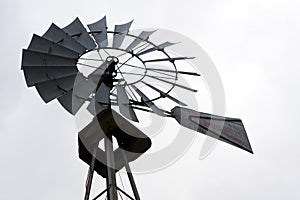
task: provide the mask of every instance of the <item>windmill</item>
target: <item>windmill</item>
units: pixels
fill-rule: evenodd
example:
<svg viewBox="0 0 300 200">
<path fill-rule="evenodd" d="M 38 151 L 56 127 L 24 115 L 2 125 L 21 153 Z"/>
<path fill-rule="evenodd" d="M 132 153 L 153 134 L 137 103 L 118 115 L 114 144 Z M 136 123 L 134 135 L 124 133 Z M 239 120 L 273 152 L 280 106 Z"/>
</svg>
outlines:
<svg viewBox="0 0 300 200">
<path fill-rule="evenodd" d="M 157 44 L 153 43 L 150 39 L 155 30 L 145 30 L 137 34 L 131 34 L 129 30 L 133 21 L 115 26 L 113 31 L 108 30 L 105 16 L 97 22 L 87 25 L 89 32 L 78 18 L 64 28 L 60 28 L 53 23 L 43 36 L 39 36 L 34 34 L 27 49 L 23 49 L 22 66 L 27 86 L 35 87 L 42 99 L 47 103 L 56 99 L 70 114 L 75 115 L 85 108 L 92 116 L 92 120 L 78 133 L 79 158 L 89 165 L 89 170 L 86 185 L 85 200 L 89 200 L 94 171 L 106 179 L 107 187 L 100 194 L 92 199 L 96 199 L 106 193 L 109 200 L 117 200 L 119 192 L 131 199 L 140 199 L 139 194 L 131 170 L 129 163 L 137 159 L 151 147 L 151 139 L 145 134 L 133 125 L 133 122 L 143 123 L 138 117 L 136 110 L 148 112 L 163 117 L 173 118 L 181 125 L 187 128 L 204 134 L 249 152 L 253 153 L 243 124 L 240 119 L 223 117 L 195 111 L 187 108 L 187 104 L 178 98 L 174 97 L 171 93 L 174 88 L 179 88 L 195 94 L 197 90 L 177 82 L 181 76 L 200 76 L 198 72 L 178 70 L 176 63 L 180 61 L 193 59 L 193 57 L 171 55 L 166 49 L 171 46 L 177 44 L 167 41 Z M 115 174 L 124 167 L 126 169 L 133 193 L 134 198 L 117 186 Z M 155 104 L 160 99 L 166 99 L 179 105 L 169 110 L 163 109 Z M 119 145 L 117 149 L 113 149 L 114 137 Z M 156 86 L 153 81 L 160 82 L 164 87 Z M 99 147 L 99 142 L 104 142 L 104 150 Z M 118 112 L 112 108 L 117 107 Z"/>
</svg>

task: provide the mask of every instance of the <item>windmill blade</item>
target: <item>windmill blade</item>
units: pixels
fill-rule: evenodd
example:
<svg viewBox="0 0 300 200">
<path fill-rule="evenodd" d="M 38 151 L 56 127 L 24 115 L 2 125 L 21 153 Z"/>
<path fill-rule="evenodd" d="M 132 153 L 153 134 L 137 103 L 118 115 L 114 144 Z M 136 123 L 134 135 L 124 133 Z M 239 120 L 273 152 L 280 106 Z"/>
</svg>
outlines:
<svg viewBox="0 0 300 200">
<path fill-rule="evenodd" d="M 138 38 L 137 38 L 130 44 L 129 45 L 126 49 L 126 51 L 132 51 L 133 49 L 134 48 L 139 44 L 144 41 L 148 39 L 150 35 L 154 33 L 156 30 L 154 31 L 143 31 L 139 34 Z"/>
<path fill-rule="evenodd" d="M 90 74 L 89 73 L 88 79 L 93 81 L 93 82 L 97 84 L 102 81 L 102 79 L 103 75 L 108 67 L 113 61 L 106 61 L 104 62 Z"/>
<path fill-rule="evenodd" d="M 85 101 L 83 99 L 79 98 L 75 95 L 73 94 L 73 90 L 71 90 L 66 93 L 58 98 L 57 99 L 59 102 L 70 114 L 75 115 L 84 103 Z"/>
<path fill-rule="evenodd" d="M 52 24 L 50 27 L 43 36 L 43 38 L 54 42 L 59 44 L 80 54 L 84 53 L 86 50 L 86 48 L 79 43 L 65 32 L 53 23 Z"/>
<path fill-rule="evenodd" d="M 81 22 L 78 17 L 72 22 L 72 23 L 62 29 L 64 31 L 73 38 L 79 43 L 83 46 L 88 50 L 94 49 L 96 46 L 96 45 L 93 40 L 90 36 Z"/>
<path fill-rule="evenodd" d="M 129 103 L 131 103 L 128 101 L 130 101 L 126 93 L 125 87 L 124 86 L 116 85 L 117 93 L 119 109 L 122 115 L 129 119 L 133 121 L 138 122 L 137 116 L 136 115 L 132 107 Z"/>
<path fill-rule="evenodd" d="M 155 113 L 161 116 L 167 116 L 164 113 L 164 111 L 156 106 L 153 102 L 151 102 L 149 98 L 134 85 L 131 85 L 133 88 L 139 95 L 144 103 Z"/>
<path fill-rule="evenodd" d="M 96 90 L 99 83 L 101 83 L 104 76 L 103 75 L 105 71 L 108 67 L 111 62 L 112 61 L 106 61 L 103 63 L 96 69 L 90 74 L 89 74 L 88 78 L 85 77 L 81 74 L 79 74 L 78 81 L 76 80 L 75 84 L 76 86 L 74 91 L 76 95 L 82 98 L 86 99 Z M 105 90 L 105 86 L 101 86 L 103 87 L 101 88 Z M 100 97 L 101 96 L 97 97 L 100 98 Z M 108 102 L 106 101 L 105 101 L 106 103 Z"/>
<path fill-rule="evenodd" d="M 159 89 L 143 81 L 142 81 L 144 84 L 151 88 L 159 93 L 161 93 L 159 94 L 163 97 L 166 97 L 180 105 L 184 106 L 188 106 L 186 104 L 175 98 L 168 94 L 167 94 Z"/>
<path fill-rule="evenodd" d="M 144 63 L 151 62 L 158 62 L 167 61 L 174 62 L 176 60 L 181 60 L 192 59 L 195 57 L 176 57 L 172 58 L 165 58 L 159 59 L 147 60 L 143 61 Z"/>
<path fill-rule="evenodd" d="M 69 58 L 58 56 L 45 53 L 36 52 L 36 51 L 27 50 L 23 49 L 22 60 L 22 68 L 25 66 L 36 66 L 40 67 L 41 66 L 67 66 L 76 67 L 76 63 L 77 61 L 78 60 Z"/>
<path fill-rule="evenodd" d="M 65 92 L 65 91 L 59 88 L 56 83 L 55 80 L 50 80 L 45 82 L 37 83 L 35 86 L 39 94 L 44 101 L 45 102 L 47 103 L 58 97 L 62 96 Z"/>
<path fill-rule="evenodd" d="M 95 98 L 96 102 L 98 102 L 106 105 L 110 104 L 110 92 L 111 88 L 106 85 L 106 84 L 102 82 L 99 87 L 95 94 Z"/>
<path fill-rule="evenodd" d="M 37 90 L 42 98 L 46 103 L 66 93 L 67 91 L 72 90 L 76 76 L 77 75 L 72 75 L 70 76 L 61 78 L 42 82 L 35 84 Z"/>
<path fill-rule="evenodd" d="M 56 83 L 58 87 L 66 91 L 68 91 L 72 89 L 74 85 L 74 84 L 77 74 L 69 76 L 56 79 L 55 80 Z"/>
<path fill-rule="evenodd" d="M 74 89 L 73 87 L 74 94 L 80 98 L 85 99 L 87 100 L 92 93 L 96 90 L 97 84 L 95 83 L 91 80 L 86 78 L 83 74 L 79 73 L 77 74 L 76 80 L 74 84 Z"/>
<path fill-rule="evenodd" d="M 108 41 L 107 30 L 106 16 L 105 15 L 102 19 L 94 23 L 88 25 L 89 28 L 92 33 L 92 35 L 100 47 L 106 47 L 108 45 Z"/>
<path fill-rule="evenodd" d="M 47 75 L 50 79 L 54 79 L 61 78 L 72 75 L 77 75 L 78 71 L 78 69 L 77 68 L 69 67 L 46 67 L 47 71 Z"/>
<path fill-rule="evenodd" d="M 133 20 L 129 22 L 124 24 L 119 25 L 115 25 L 113 41 L 113 43 L 112 47 L 115 48 L 119 48 L 121 45 L 125 37 L 125 36 L 128 32 L 131 25 L 133 21 Z"/>
<path fill-rule="evenodd" d="M 190 109 L 178 107 L 174 107 L 171 111 L 171 115 L 183 126 L 196 131 L 207 135 L 242 149 L 251 153 L 253 153 L 252 149 L 242 122 L 240 119 L 228 118 L 195 111 Z"/>
<path fill-rule="evenodd" d="M 63 66 L 65 67 L 59 67 L 55 66 L 49 67 L 27 66 L 24 66 L 23 69 L 24 74 L 27 86 L 30 87 L 37 83 L 55 79 L 59 78 L 68 77 L 66 76 L 76 75 L 78 72 L 77 68 L 73 67 Z"/>
<path fill-rule="evenodd" d="M 136 55 L 138 56 L 148 53 L 158 50 L 160 50 L 164 49 L 164 48 L 178 43 L 165 42 L 161 44 L 156 47 L 153 47 L 137 53 Z"/>
<path fill-rule="evenodd" d="M 98 114 L 107 109 L 108 109 L 108 105 L 104 105 L 99 103 L 95 101 L 95 98 L 92 98 L 92 99 L 87 107 L 87 110 L 94 116 L 98 115 Z"/>
<path fill-rule="evenodd" d="M 47 54 L 55 55 L 59 56 L 73 59 L 77 59 L 79 58 L 79 54 L 78 53 L 63 46 L 46 39 L 35 34 L 34 34 L 29 45 L 28 50 L 44 53 L 49 53 Z"/>
</svg>

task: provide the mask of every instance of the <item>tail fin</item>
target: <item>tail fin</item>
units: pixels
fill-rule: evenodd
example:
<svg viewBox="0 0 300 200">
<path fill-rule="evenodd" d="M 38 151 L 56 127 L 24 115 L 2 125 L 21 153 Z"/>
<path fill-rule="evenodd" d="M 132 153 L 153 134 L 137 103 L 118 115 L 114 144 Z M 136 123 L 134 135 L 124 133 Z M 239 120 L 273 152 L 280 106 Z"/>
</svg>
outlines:
<svg viewBox="0 0 300 200">
<path fill-rule="evenodd" d="M 171 111 L 172 116 L 183 126 L 196 131 L 217 139 L 237 147 L 249 152 L 253 153 L 248 137 L 242 122 L 240 119 L 223 117 L 209 114 L 195 111 L 193 110 L 176 106 Z"/>
</svg>

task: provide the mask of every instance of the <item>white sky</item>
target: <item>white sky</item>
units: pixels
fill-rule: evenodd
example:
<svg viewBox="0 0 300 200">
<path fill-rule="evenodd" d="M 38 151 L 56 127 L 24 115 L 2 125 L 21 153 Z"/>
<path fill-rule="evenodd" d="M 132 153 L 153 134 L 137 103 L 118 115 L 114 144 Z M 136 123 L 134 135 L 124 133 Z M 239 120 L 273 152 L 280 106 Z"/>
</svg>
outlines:
<svg viewBox="0 0 300 200">
<path fill-rule="evenodd" d="M 55 102 L 45 105 L 35 90 L 27 88 L 20 67 L 22 49 L 28 46 L 33 33 L 42 35 L 52 22 L 62 27 L 70 23 L 78 15 L 84 24 L 95 22 L 107 14 L 108 27 L 134 19 L 133 28 L 162 28 L 174 30 L 190 37 L 205 49 L 219 70 L 225 90 L 227 107 L 227 116 L 239 117 L 243 120 L 255 154 L 251 155 L 238 149 L 219 142 L 212 154 L 204 160 L 198 160 L 199 150 L 205 138 L 200 135 L 191 148 L 182 159 L 170 167 L 157 173 L 136 176 L 142 199 L 204 199 L 209 200 L 230 199 L 234 200 L 245 199 L 300 199 L 298 184 L 300 180 L 299 142 L 300 138 L 299 118 L 300 84 L 299 77 L 300 27 L 300 2 L 291 0 L 279 1 L 239 0 L 223 1 L 156 1 L 81 1 L 75 0 L 60 1 L 56 0 L 46 1 L 29 0 L 25 1 L 10 0 L 0 2 L 1 38 L 0 94 L 1 98 L 0 133 L 2 137 L 0 141 L 0 199 L 41 199 L 45 200 L 62 199 L 83 199 L 85 179 L 87 167 L 77 157 L 77 135 L 73 117 L 63 110 L 59 104 Z M 103 189 L 104 184 L 100 182 L 93 186 L 94 194 Z"/>
</svg>

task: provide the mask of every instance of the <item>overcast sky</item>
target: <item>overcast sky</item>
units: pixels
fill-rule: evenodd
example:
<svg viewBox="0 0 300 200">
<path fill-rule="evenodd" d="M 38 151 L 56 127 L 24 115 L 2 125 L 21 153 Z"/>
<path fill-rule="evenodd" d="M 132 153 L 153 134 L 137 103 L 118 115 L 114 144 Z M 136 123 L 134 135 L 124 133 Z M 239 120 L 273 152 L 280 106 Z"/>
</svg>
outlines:
<svg viewBox="0 0 300 200">
<path fill-rule="evenodd" d="M 193 1 L 189 0 L 181 1 L 97 1 L 59 0 L 45 1 L 30 0 L 24 1 L 11 0 L 0 2 L 0 9 L 1 30 L 0 35 L 1 46 L 0 89 L 1 93 L 0 116 L 0 199 L 41 199 L 46 200 L 83 199 L 84 189 L 87 167 L 77 156 L 77 132 L 73 117 L 69 114 L 55 101 L 45 105 L 34 88 L 27 89 L 20 66 L 22 49 L 28 46 L 33 33 L 42 35 L 53 22 L 62 27 L 68 25 L 77 15 L 84 24 L 93 23 L 106 15 L 110 29 L 115 24 L 127 22 L 134 18 L 133 29 L 162 28 L 177 31 L 193 39 L 204 49 L 214 62 L 222 79 L 226 97 L 226 115 L 242 118 L 254 151 L 253 155 L 219 142 L 213 152 L 205 159 L 198 160 L 200 148 L 205 139 L 204 135 L 199 135 L 184 157 L 170 167 L 158 172 L 136 176 L 141 198 L 146 200 L 155 199 L 204 199 L 209 200 L 230 199 L 234 200 L 247 199 L 300 199 L 300 192 L 298 188 L 300 177 L 300 152 L 299 148 L 300 132 L 299 123 L 300 81 L 299 77 L 300 27 L 300 1 L 294 0 L 269 0 Z M 104 182 L 98 178 L 93 188 L 93 195 L 103 190 Z"/>
</svg>

